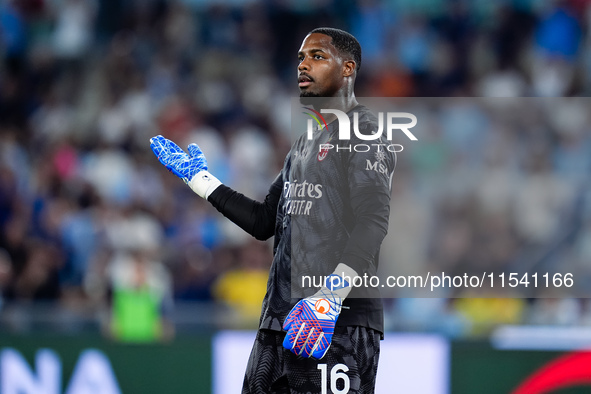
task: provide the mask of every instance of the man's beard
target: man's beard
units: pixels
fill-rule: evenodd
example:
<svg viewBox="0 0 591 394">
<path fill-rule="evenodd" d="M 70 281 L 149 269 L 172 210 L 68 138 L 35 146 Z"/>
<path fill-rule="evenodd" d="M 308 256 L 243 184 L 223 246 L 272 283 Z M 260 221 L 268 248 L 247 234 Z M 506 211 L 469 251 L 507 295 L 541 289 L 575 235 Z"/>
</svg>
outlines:
<svg viewBox="0 0 591 394">
<path fill-rule="evenodd" d="M 302 90 L 300 93 L 300 97 L 302 98 L 307 97 L 321 97 L 319 94 L 311 91 L 306 90 Z"/>
<path fill-rule="evenodd" d="M 324 103 L 328 102 L 328 98 L 321 95 L 317 93 L 306 91 L 300 91 L 300 103 L 305 106 L 311 106 L 317 108 L 322 108 Z"/>
</svg>

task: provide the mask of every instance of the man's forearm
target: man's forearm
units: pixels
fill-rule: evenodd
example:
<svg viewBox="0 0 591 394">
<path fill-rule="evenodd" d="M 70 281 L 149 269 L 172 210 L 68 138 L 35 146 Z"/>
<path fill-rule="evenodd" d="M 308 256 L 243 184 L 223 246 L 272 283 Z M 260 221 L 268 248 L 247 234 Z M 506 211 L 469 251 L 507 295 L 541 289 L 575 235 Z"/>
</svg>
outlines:
<svg viewBox="0 0 591 394">
<path fill-rule="evenodd" d="M 218 211 L 248 233 L 257 239 L 262 240 L 266 240 L 274 235 L 277 208 L 281 194 L 281 182 L 279 176 L 271 186 L 265 200 L 261 202 L 251 199 L 225 185 L 220 185 L 209 195 L 208 200 Z"/>
<path fill-rule="evenodd" d="M 351 232 L 348 243 L 343 252 L 341 262 L 347 265 L 356 271 L 360 275 L 367 272 L 371 268 L 375 269 L 376 267 L 369 267 L 374 262 L 379 251 L 382 242 L 387 233 L 390 209 L 389 206 L 389 195 L 382 193 L 371 194 L 371 198 L 360 196 L 356 197 L 352 202 L 356 211 L 356 222 Z"/>
</svg>

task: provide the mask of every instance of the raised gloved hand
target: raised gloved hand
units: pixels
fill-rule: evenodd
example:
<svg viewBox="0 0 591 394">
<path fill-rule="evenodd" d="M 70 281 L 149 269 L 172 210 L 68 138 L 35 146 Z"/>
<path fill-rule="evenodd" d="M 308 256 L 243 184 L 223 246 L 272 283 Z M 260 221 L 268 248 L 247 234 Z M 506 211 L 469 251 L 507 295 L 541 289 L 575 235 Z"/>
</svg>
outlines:
<svg viewBox="0 0 591 394">
<path fill-rule="evenodd" d="M 285 321 L 283 327 L 287 332 L 283 346 L 298 355 L 320 359 L 325 355 L 330 346 L 336 322 L 341 311 L 343 301 L 350 291 L 352 278 L 356 275 L 355 271 L 343 264 L 339 264 L 335 273 L 326 278 L 325 286 L 312 296 L 302 299 L 292 308 Z"/>
<path fill-rule="evenodd" d="M 184 151 L 174 142 L 160 135 L 150 138 L 150 147 L 161 163 L 170 171 L 187 183 L 196 194 L 206 199 L 221 183 L 220 181 L 208 172 L 207 161 L 203 153 L 196 143 L 188 146 L 188 154 Z"/>
</svg>

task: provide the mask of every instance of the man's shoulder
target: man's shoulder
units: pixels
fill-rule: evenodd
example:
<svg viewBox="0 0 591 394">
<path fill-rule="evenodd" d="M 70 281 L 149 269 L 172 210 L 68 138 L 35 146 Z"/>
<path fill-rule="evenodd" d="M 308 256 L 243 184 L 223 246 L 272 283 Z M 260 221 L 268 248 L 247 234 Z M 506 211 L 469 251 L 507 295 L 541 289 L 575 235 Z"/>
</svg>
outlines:
<svg viewBox="0 0 591 394">
<path fill-rule="evenodd" d="M 386 139 L 384 125 L 380 123 L 377 116 L 368 108 L 360 104 L 353 109 L 349 114 L 351 121 L 351 131 L 349 143 L 354 147 L 355 156 L 351 156 L 363 161 L 367 159 L 368 155 L 375 155 L 378 161 L 384 161 L 388 163 L 387 166 L 393 170 L 396 163 L 396 153 L 390 147 L 390 141 Z M 362 138 L 360 135 L 368 137 L 374 135 L 374 138 Z M 381 134 L 376 137 L 375 134 Z M 352 129 L 356 126 L 356 130 Z M 382 130 L 379 129 L 382 125 Z"/>
<path fill-rule="evenodd" d="M 375 114 L 368 108 L 362 104 L 358 104 L 349 114 L 350 117 L 353 118 L 354 114 L 357 113 L 359 124 L 372 123 L 377 124 L 378 120 Z"/>
<path fill-rule="evenodd" d="M 349 116 L 351 120 L 351 125 L 354 126 L 356 122 L 360 134 L 369 135 L 373 134 L 377 132 L 379 127 L 378 119 L 374 113 L 368 108 L 362 104 L 358 104 L 353 110 L 349 112 Z M 356 133 L 352 133 L 353 135 Z"/>
</svg>

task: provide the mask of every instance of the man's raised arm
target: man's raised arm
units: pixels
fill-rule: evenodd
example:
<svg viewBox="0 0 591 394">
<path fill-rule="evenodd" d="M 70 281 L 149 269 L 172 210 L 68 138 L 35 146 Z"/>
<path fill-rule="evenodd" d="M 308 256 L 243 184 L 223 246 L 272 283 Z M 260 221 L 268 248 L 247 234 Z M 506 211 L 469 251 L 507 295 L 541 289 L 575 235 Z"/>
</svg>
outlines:
<svg viewBox="0 0 591 394">
<path fill-rule="evenodd" d="M 189 144 L 187 153 L 172 141 L 159 135 L 150 139 L 150 147 L 161 163 L 171 172 L 180 178 L 198 195 L 207 200 L 221 213 L 248 233 L 260 240 L 265 240 L 274 235 L 277 208 L 282 189 L 282 177 L 280 173 L 271 186 L 263 203 L 251 199 L 221 183 L 218 179 L 209 172 L 205 156 L 197 144 Z"/>
</svg>

